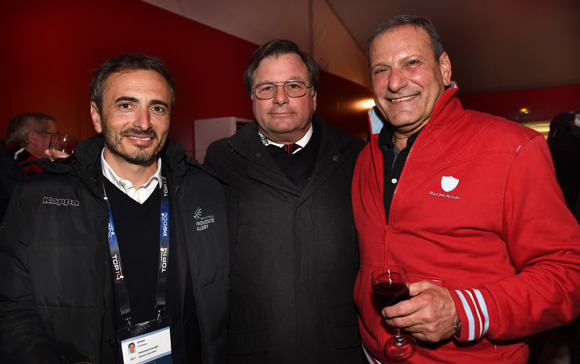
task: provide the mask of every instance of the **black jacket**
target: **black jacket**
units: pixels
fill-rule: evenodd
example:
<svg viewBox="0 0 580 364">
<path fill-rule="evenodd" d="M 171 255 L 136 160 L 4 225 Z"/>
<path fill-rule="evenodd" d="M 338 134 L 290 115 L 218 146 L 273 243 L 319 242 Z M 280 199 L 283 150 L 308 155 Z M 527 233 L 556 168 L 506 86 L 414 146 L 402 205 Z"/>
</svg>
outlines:
<svg viewBox="0 0 580 364">
<path fill-rule="evenodd" d="M 359 266 L 358 248 L 351 207 L 351 184 L 355 162 L 364 142 L 354 140 L 346 132 L 328 125 L 315 115 L 312 121 L 319 125 L 322 135 L 316 168 L 305 188 L 301 190 L 286 177 L 259 138 L 256 121 L 247 125 L 230 138 L 217 141 L 209 147 L 204 164 L 227 182 L 224 186 L 228 204 L 228 218 L 230 234 L 231 278 L 231 296 L 230 325 L 228 329 L 228 363 L 284 364 L 333 363 L 355 364 L 364 362 L 357 325 L 357 314 L 353 299 L 353 289 Z"/>
<path fill-rule="evenodd" d="M 45 363 L 74 363 L 82 361 L 109 364 L 116 362 L 115 305 L 111 261 L 107 237 L 108 211 L 103 195 L 100 156 L 103 145 L 102 137 L 96 136 L 80 144 L 72 156 L 61 162 L 41 164 L 47 172 L 26 180 L 15 191 L 0 233 L 0 362 L 24 364 Z M 170 219 L 176 233 L 177 251 L 170 255 L 177 258 L 174 264 L 179 273 L 181 305 L 184 316 L 185 347 L 187 351 L 192 314 L 198 316 L 204 364 L 224 363 L 229 294 L 229 275 L 225 202 L 222 188 L 218 182 L 201 170 L 195 161 L 186 157 L 182 146 L 169 142 L 161 154 L 170 192 Z M 191 282 L 197 313 L 186 298 L 186 281 Z M 189 270 L 191 279 L 185 279 Z"/>
<path fill-rule="evenodd" d="M 550 150 L 552 157 L 558 183 L 562 190 L 567 206 L 574 215 L 580 223 L 580 209 L 577 208 L 580 201 L 578 200 L 580 185 L 580 127 L 572 124 L 558 130 L 550 146 Z"/>
<path fill-rule="evenodd" d="M 21 166 L 10 154 L 6 149 L 6 145 L 4 140 L 0 140 L 0 222 L 2 221 L 13 191 L 19 182 L 25 179 L 25 175 Z"/>
</svg>

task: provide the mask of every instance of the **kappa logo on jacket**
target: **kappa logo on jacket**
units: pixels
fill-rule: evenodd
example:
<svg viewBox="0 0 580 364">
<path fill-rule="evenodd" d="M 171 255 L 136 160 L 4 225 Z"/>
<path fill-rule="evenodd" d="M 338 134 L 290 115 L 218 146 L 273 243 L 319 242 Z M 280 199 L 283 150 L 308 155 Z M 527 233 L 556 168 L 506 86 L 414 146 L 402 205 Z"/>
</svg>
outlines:
<svg viewBox="0 0 580 364">
<path fill-rule="evenodd" d="M 65 199 L 61 198 L 47 197 L 43 197 L 43 199 L 42 203 L 44 204 L 48 204 L 60 206 L 77 206 L 77 208 L 80 204 L 79 200 Z"/>
<path fill-rule="evenodd" d="M 194 216 L 193 216 L 196 221 L 196 225 L 197 231 L 202 231 L 208 229 L 210 224 L 214 223 L 215 221 L 214 215 L 208 215 L 204 217 L 202 217 L 202 211 L 201 207 L 198 206 L 194 213 Z"/>
</svg>

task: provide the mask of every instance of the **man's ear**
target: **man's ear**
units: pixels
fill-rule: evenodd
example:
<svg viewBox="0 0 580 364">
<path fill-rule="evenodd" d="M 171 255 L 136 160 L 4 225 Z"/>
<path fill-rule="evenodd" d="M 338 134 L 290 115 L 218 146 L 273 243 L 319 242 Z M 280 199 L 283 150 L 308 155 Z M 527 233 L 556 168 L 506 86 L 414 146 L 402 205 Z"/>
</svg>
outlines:
<svg viewBox="0 0 580 364">
<path fill-rule="evenodd" d="M 313 100 L 313 111 L 315 111 L 317 106 L 317 92 L 316 90 L 312 96 Z"/>
<path fill-rule="evenodd" d="M 451 63 L 448 54 L 445 52 L 443 52 L 439 59 L 439 67 L 442 77 L 445 86 L 449 86 L 451 82 L 451 78 L 452 72 Z"/>
<path fill-rule="evenodd" d="M 40 135 L 36 131 L 31 129 L 31 130 L 28 131 L 28 143 L 34 146 L 36 146 L 40 145 Z"/>
<path fill-rule="evenodd" d="M 101 116 L 99 111 L 95 102 L 91 102 L 90 105 L 90 111 L 93 124 L 93 126 L 96 132 L 100 134 L 102 133 Z"/>
</svg>

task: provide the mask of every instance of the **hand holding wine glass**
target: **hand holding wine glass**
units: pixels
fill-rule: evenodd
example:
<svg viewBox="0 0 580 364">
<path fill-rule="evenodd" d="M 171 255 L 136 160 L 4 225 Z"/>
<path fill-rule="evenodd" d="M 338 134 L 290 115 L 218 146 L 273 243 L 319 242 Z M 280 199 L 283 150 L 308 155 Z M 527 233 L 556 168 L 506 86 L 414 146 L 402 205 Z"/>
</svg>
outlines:
<svg viewBox="0 0 580 364">
<path fill-rule="evenodd" d="M 65 158 L 72 154 L 74 149 L 78 146 L 79 140 L 77 137 L 64 134 L 54 133 L 51 138 L 48 151 L 49 151 L 49 156 L 52 161 L 54 161 L 58 159 Z"/>
<path fill-rule="evenodd" d="M 375 270 L 372 275 L 372 279 L 373 291 L 378 302 L 383 308 L 397 304 L 401 301 L 409 299 L 409 283 L 406 271 L 403 267 L 390 265 Z M 395 337 L 391 337 L 386 343 L 384 349 L 386 355 L 395 360 L 403 360 L 413 355 L 416 349 L 416 342 L 410 335 L 402 335 L 399 328 L 397 326 Z"/>
</svg>

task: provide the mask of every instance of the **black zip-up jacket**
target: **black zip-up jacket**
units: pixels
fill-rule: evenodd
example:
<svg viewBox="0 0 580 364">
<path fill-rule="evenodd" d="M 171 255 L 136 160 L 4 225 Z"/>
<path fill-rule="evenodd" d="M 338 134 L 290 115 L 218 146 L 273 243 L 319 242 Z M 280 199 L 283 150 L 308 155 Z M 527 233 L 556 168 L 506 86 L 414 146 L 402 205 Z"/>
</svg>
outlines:
<svg viewBox="0 0 580 364">
<path fill-rule="evenodd" d="M 104 143 L 101 136 L 95 136 L 80 144 L 73 155 L 62 162 L 38 162 L 47 172 L 26 180 L 16 188 L 0 232 L 0 363 L 34 364 L 87 362 L 109 364 L 116 362 L 115 306 L 112 269 L 107 236 L 108 210 L 103 195 L 100 156 Z M 174 224 L 176 247 L 174 265 L 179 274 L 180 296 L 183 313 L 186 357 L 191 337 L 201 337 L 203 364 L 223 364 L 225 360 L 229 297 L 229 272 L 225 199 L 221 185 L 201 169 L 197 162 L 185 156 L 184 147 L 169 141 L 161 156 L 170 191 L 170 223 Z M 195 305 L 186 296 L 186 291 L 194 293 Z M 191 335 L 193 328 L 199 328 L 200 335 Z"/>
</svg>

